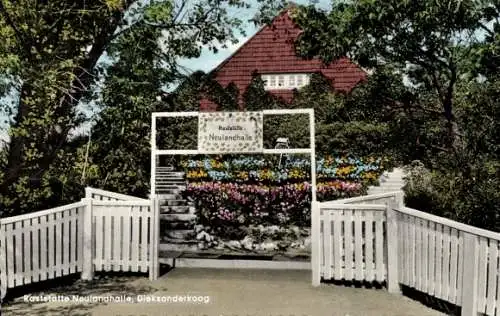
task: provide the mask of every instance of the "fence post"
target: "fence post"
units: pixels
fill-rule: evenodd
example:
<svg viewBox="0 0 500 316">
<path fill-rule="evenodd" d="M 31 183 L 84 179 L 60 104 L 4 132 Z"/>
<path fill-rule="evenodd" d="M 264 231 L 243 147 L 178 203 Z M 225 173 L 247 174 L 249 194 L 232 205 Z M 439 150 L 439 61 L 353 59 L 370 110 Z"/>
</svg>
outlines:
<svg viewBox="0 0 500 316">
<path fill-rule="evenodd" d="M 388 202 L 386 213 L 387 246 L 387 288 L 390 293 L 400 294 L 400 289 L 398 277 L 399 264 L 398 261 L 398 229 L 397 210 L 399 206 L 399 202 L 395 201 Z"/>
<path fill-rule="evenodd" d="M 94 235 L 92 222 L 93 214 L 92 198 L 86 198 L 82 200 L 86 202 L 86 206 L 84 210 L 83 221 L 83 252 L 82 263 L 83 267 L 81 277 L 84 280 L 92 280 L 94 276 L 93 251 L 93 235 Z M 86 193 L 87 195 L 87 188 Z"/>
<path fill-rule="evenodd" d="M 4 225 L 3 227 L 0 222 L 0 224 L 0 309 L 4 298 L 5 298 L 7 291 L 7 268 L 6 264 L 7 248 L 5 242 L 6 240 L 4 230 Z"/>
<path fill-rule="evenodd" d="M 152 221 L 151 219 L 150 236 L 150 257 L 149 276 L 150 280 L 154 280 L 158 279 L 160 273 L 159 256 L 159 236 L 160 226 L 159 201 L 156 195 L 152 195 L 150 202 Z"/>
<path fill-rule="evenodd" d="M 404 193 L 405 192 L 401 191 L 395 194 L 395 200 L 398 205 L 396 209 L 399 209 L 400 207 L 404 207 Z"/>
<path fill-rule="evenodd" d="M 319 202 L 313 200 L 311 203 L 311 259 L 312 281 L 312 286 L 319 286 L 321 279 L 321 272 L 320 249 L 321 245 L 320 244 L 320 211 Z"/>
<path fill-rule="evenodd" d="M 92 191 L 91 193 L 92 188 L 90 187 L 86 187 L 85 190 L 85 198 L 91 199 L 92 197 Z"/>
<path fill-rule="evenodd" d="M 463 272 L 459 270 L 459 273 L 463 273 L 462 284 L 460 285 L 462 288 L 462 305 L 461 316 L 477 316 L 477 303 L 478 281 L 478 273 L 479 257 L 478 240 L 477 236 L 466 232 L 462 232 L 464 249 L 462 253 L 463 259 Z"/>
</svg>

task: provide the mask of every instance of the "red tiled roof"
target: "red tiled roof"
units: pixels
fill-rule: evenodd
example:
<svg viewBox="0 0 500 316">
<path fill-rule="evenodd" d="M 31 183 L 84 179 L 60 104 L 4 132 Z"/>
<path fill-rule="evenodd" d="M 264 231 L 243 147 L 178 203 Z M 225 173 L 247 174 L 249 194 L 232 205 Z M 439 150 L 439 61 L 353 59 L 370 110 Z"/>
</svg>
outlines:
<svg viewBox="0 0 500 316">
<path fill-rule="evenodd" d="M 341 58 L 326 66 L 319 58 L 307 60 L 296 55 L 294 43 L 301 31 L 299 27 L 294 23 L 289 15 L 288 9 L 274 19 L 272 23 L 264 27 L 244 44 L 231 56 L 224 61 L 213 71 L 216 80 L 223 86 L 227 86 L 230 82 L 234 82 L 242 95 L 252 80 L 252 73 L 320 73 L 331 81 L 334 89 L 341 92 L 348 92 L 367 77 L 363 70 L 346 58 Z M 293 90 L 280 90 L 270 92 L 289 101 L 293 96 Z M 216 110 L 216 105 L 207 100 L 202 100 L 200 104 L 200 110 Z"/>
</svg>

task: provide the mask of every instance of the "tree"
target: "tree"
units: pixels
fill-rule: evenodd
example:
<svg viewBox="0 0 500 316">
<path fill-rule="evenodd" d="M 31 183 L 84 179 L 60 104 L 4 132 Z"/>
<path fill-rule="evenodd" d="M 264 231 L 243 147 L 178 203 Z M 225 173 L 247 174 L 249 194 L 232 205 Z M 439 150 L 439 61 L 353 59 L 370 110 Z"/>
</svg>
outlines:
<svg viewBox="0 0 500 316">
<path fill-rule="evenodd" d="M 304 31 L 299 39 L 297 47 L 299 53 L 305 56 L 320 55 L 327 61 L 343 56 L 348 55 L 365 67 L 377 68 L 389 64 L 397 69 L 400 74 L 406 75 L 415 86 L 420 86 L 433 93 L 440 107 L 431 107 L 428 112 L 439 111 L 446 121 L 447 131 L 447 148 L 457 145 L 458 132 L 453 107 L 456 84 L 463 75 L 471 70 L 464 67 L 461 61 L 472 53 L 469 43 L 480 40 L 475 32 L 480 28 L 493 32 L 487 25 L 498 16 L 498 11 L 489 8 L 493 5 L 499 6 L 493 1 L 396 1 L 377 2 L 369 0 L 357 0 L 346 3 L 336 3 L 330 12 L 321 11 L 312 6 L 296 9 L 294 17 Z M 497 15 L 487 13 L 493 10 Z"/>
<path fill-rule="evenodd" d="M 217 52 L 217 45 L 236 40 L 236 32 L 242 31 L 242 21 L 229 15 L 228 8 L 248 6 L 245 1 L 201 0 L 194 2 L 166 0 L 138 1 L 129 0 L 83 1 L 40 1 L 26 0 L 18 1 L 0 0 L 0 32 L 2 39 L 0 46 L 0 70 L 2 85 L 2 95 L 15 89 L 19 98 L 13 108 L 3 104 L 12 115 L 10 130 L 11 139 L 7 152 L 6 162 L 2 166 L 3 176 L 0 180 L 0 191 L 2 195 L 2 206 L 13 208 L 37 208 L 41 202 L 39 198 L 37 204 L 27 205 L 15 196 L 27 188 L 41 191 L 40 196 L 50 196 L 50 189 L 43 177 L 53 165 L 57 165 L 58 158 L 68 139 L 69 132 L 80 124 L 84 118 L 77 112 L 77 105 L 84 98 L 91 95 L 93 85 L 99 77 L 98 62 L 112 43 L 124 35 L 141 36 L 141 30 L 146 24 L 157 31 L 151 41 L 161 40 L 164 49 L 153 52 L 163 60 L 164 66 L 174 69 L 177 57 L 198 57 L 204 45 Z"/>
</svg>

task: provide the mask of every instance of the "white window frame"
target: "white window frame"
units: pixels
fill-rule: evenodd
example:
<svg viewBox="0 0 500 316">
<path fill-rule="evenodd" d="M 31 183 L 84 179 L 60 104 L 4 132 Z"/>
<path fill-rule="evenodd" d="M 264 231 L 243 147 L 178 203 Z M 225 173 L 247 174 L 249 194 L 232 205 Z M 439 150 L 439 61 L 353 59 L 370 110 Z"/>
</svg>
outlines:
<svg viewBox="0 0 500 316">
<path fill-rule="evenodd" d="M 310 73 L 276 73 L 272 74 L 264 74 L 260 76 L 263 81 L 265 90 L 269 91 L 272 90 L 284 90 L 299 89 L 309 84 L 311 75 Z"/>
</svg>

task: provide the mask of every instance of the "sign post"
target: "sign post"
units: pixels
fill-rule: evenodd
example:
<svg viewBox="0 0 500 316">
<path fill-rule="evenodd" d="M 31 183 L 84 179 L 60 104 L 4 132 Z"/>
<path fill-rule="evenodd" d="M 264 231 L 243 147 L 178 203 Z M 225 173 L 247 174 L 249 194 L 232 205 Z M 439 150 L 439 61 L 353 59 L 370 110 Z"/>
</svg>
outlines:
<svg viewBox="0 0 500 316">
<path fill-rule="evenodd" d="M 279 109 L 251 112 L 156 112 L 152 114 L 151 153 L 151 184 L 150 199 L 156 198 L 156 158 L 161 155 L 188 155 L 211 154 L 257 154 L 310 154 L 312 206 L 311 207 L 311 235 L 312 243 L 311 264 L 319 266 L 319 248 L 314 244 L 319 243 L 319 210 L 316 206 L 316 165 L 315 142 L 315 124 L 314 109 Z M 263 145 L 263 119 L 265 115 L 297 115 L 306 113 L 309 117 L 310 143 L 308 148 L 280 148 L 266 149 Z M 198 118 L 198 148 L 193 150 L 177 149 L 158 149 L 156 145 L 157 141 L 157 119 L 165 117 L 189 117 Z M 319 274 L 314 274 L 319 269 L 313 269 L 313 285 L 319 285 Z"/>
</svg>

